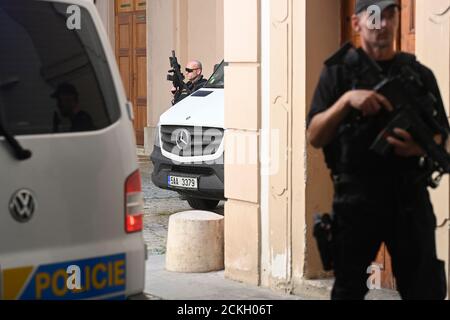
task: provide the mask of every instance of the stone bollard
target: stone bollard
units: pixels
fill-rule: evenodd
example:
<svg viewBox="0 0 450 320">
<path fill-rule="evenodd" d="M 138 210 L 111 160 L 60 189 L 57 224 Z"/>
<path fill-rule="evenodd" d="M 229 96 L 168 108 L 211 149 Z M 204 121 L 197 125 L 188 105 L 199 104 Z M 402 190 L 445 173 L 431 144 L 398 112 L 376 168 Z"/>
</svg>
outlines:
<svg viewBox="0 0 450 320">
<path fill-rule="evenodd" d="M 193 273 L 199 273 L 216 271 L 224 269 L 224 217 L 211 212 L 201 211 L 188 211 L 175 214 L 170 217 L 168 231 L 166 259 L 166 270 L 174 272 Z"/>
</svg>

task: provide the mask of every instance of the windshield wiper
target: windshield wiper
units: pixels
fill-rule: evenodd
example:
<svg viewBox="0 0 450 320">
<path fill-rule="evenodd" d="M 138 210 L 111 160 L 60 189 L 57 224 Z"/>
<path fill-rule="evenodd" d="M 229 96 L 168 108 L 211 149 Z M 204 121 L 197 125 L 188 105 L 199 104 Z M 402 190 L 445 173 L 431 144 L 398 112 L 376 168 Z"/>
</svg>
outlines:
<svg viewBox="0 0 450 320">
<path fill-rule="evenodd" d="M 3 120 L 0 115 L 0 136 L 4 136 L 7 143 L 10 147 L 13 154 L 16 159 L 22 161 L 31 158 L 32 154 L 31 150 L 24 149 L 11 133 L 6 129 L 3 123 Z"/>
</svg>

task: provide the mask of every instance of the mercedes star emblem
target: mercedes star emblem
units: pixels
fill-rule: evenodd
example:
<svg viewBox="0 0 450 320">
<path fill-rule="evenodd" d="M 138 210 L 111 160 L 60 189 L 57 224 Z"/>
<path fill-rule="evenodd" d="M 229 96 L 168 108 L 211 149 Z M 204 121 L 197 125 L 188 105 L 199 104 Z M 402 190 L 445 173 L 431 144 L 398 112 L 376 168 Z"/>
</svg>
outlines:
<svg viewBox="0 0 450 320">
<path fill-rule="evenodd" d="M 184 150 L 188 148 L 189 145 L 190 147 L 191 138 L 190 133 L 188 130 L 184 129 L 181 130 L 180 129 L 176 136 L 176 143 L 179 149 Z"/>
</svg>

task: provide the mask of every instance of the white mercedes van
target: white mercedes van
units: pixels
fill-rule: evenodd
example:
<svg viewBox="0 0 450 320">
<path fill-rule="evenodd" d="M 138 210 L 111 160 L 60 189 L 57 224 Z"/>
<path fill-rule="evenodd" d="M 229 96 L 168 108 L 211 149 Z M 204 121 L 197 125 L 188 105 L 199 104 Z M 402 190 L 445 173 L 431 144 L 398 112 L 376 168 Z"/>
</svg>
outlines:
<svg viewBox="0 0 450 320">
<path fill-rule="evenodd" d="M 224 197 L 224 61 L 217 68 L 204 87 L 181 101 L 161 115 L 156 136 L 154 149 L 151 157 L 154 167 L 152 178 L 153 183 L 160 188 L 176 191 L 189 203 L 192 208 L 202 210 L 213 210 Z"/>
<path fill-rule="evenodd" d="M 143 205 L 133 129 L 131 107 L 127 100 L 113 53 L 93 2 L 89 0 L 0 0 L 0 235 L 0 297 L 4 299 L 123 299 L 142 293 L 144 285 L 146 251 L 142 235 Z"/>
</svg>

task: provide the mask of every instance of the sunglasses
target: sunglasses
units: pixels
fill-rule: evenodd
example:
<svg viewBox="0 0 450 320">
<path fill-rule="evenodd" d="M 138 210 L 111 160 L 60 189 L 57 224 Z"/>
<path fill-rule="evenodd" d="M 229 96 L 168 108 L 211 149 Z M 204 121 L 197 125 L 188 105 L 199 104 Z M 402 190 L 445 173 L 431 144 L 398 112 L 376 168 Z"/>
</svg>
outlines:
<svg viewBox="0 0 450 320">
<path fill-rule="evenodd" d="M 196 70 L 198 70 L 198 68 L 194 69 L 191 69 L 187 68 L 184 70 L 188 73 L 191 73 Z"/>
</svg>

